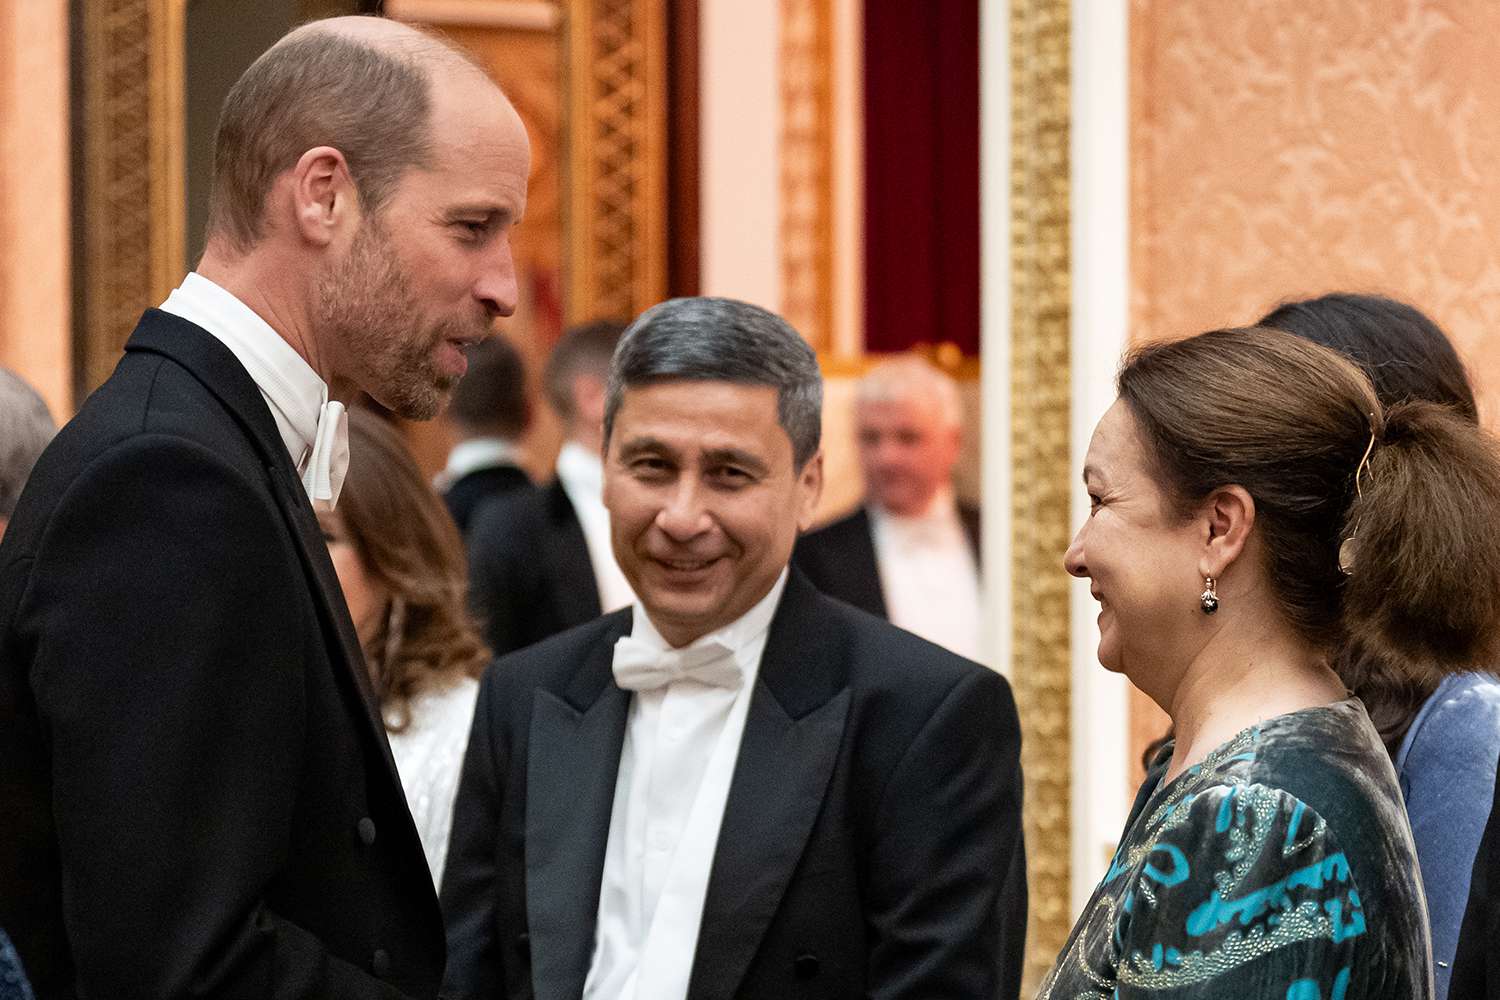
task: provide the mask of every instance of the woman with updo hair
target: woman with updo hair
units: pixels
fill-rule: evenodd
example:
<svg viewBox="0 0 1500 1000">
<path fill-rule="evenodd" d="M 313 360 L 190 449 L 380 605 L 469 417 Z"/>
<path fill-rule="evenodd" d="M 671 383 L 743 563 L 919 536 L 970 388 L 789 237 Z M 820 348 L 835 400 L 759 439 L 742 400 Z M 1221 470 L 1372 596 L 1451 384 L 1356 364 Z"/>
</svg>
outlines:
<svg viewBox="0 0 1500 1000">
<path fill-rule="evenodd" d="M 1442 672 L 1423 662 L 1396 663 L 1351 641 L 1332 663 L 1348 687 L 1362 700 L 1393 759 L 1416 846 L 1431 925 L 1437 1000 L 1446 999 L 1477 850 L 1490 812 L 1500 751 L 1500 680 L 1488 671 Z M 1259 325 L 1279 329 L 1341 352 L 1359 365 L 1386 408 L 1408 400 L 1425 400 L 1443 405 L 1479 429 L 1477 406 L 1465 367 L 1446 335 L 1432 320 L 1410 305 L 1375 295 L 1337 293 L 1282 304 L 1260 320 Z"/>
<path fill-rule="evenodd" d="M 1397 779 L 1377 730 L 1332 665 L 1351 642 L 1399 662 L 1450 673 L 1493 662 L 1500 615 L 1500 537 L 1483 527 L 1500 521 L 1500 461 L 1489 438 L 1445 407 L 1415 400 L 1385 409 L 1359 367 L 1337 353 L 1278 330 L 1221 330 L 1133 352 L 1117 377 L 1119 398 L 1094 431 L 1083 473 L 1093 507 L 1064 558 L 1069 573 L 1087 578 L 1100 605 L 1098 658 L 1107 669 L 1123 673 L 1169 714 L 1176 734 L 1158 753 L 1133 807 L 1115 857 L 1040 991 L 1045 998 L 1154 996 L 1283 1000 L 1429 999 L 1433 986 L 1428 928 L 1416 858 Z"/>
<path fill-rule="evenodd" d="M 420 836 L 435 885 L 440 883 L 447 848 L 457 783 L 477 698 L 477 678 L 490 658 L 466 607 L 466 563 L 459 534 L 443 502 L 424 478 L 397 431 L 373 412 L 356 408 L 349 413 L 350 462 L 336 510 L 318 515 L 366 660 L 410 810 Z"/>
</svg>

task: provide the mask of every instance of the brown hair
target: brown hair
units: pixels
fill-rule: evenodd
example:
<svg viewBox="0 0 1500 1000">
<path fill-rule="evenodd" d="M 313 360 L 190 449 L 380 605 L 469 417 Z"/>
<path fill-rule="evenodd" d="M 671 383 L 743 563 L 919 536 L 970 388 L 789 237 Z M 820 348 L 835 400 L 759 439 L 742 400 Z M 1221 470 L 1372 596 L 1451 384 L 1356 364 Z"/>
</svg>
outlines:
<svg viewBox="0 0 1500 1000">
<path fill-rule="evenodd" d="M 1314 298 L 1283 303 L 1260 320 L 1257 325 L 1279 329 L 1338 351 L 1360 365 L 1386 409 L 1413 398 L 1441 404 L 1478 426 L 1477 406 L 1465 367 L 1445 333 L 1432 319 L 1408 304 L 1377 295 L 1334 293 Z M 1334 660 L 1335 668 L 1353 692 L 1360 697 L 1394 757 L 1418 712 L 1437 688 L 1439 678 L 1427 670 L 1413 677 L 1400 663 L 1350 642 Z"/>
<path fill-rule="evenodd" d="M 1270 586 L 1287 621 L 1311 644 L 1336 656 L 1347 642 L 1377 653 L 1408 678 L 1472 668 L 1491 661 L 1500 620 L 1500 536 L 1489 527 L 1500 520 L 1500 457 L 1490 436 L 1447 408 L 1424 401 L 1409 401 L 1384 409 L 1357 365 L 1333 351 L 1274 329 L 1217 330 L 1179 342 L 1147 346 L 1129 356 L 1116 381 L 1168 494 L 1184 512 L 1219 486 L 1239 484 L 1253 496 Z M 1339 547 L 1351 537 L 1354 562 L 1347 576 L 1339 567 Z"/>
<path fill-rule="evenodd" d="M 406 169 L 427 164 L 431 140 L 429 71 L 414 58 L 420 47 L 401 54 L 326 30 L 303 30 L 293 33 L 261 55 L 234 84 L 225 100 L 217 125 L 208 235 L 223 234 L 241 253 L 251 248 L 262 234 L 264 200 L 278 174 L 293 167 L 306 150 L 325 145 L 338 149 L 345 157 L 365 212 L 377 213 Z"/>
<path fill-rule="evenodd" d="M 466 605 L 466 568 L 461 539 L 450 515 L 411 457 L 399 433 L 375 413 L 356 408 L 349 413 L 350 463 L 337 507 L 350 541 L 365 570 L 383 585 L 390 598 L 389 610 L 364 651 L 381 706 L 396 709 L 391 731 L 400 732 L 409 724 L 407 709 L 410 698 L 435 678 L 446 675 L 478 676 L 490 657 Z"/>
</svg>

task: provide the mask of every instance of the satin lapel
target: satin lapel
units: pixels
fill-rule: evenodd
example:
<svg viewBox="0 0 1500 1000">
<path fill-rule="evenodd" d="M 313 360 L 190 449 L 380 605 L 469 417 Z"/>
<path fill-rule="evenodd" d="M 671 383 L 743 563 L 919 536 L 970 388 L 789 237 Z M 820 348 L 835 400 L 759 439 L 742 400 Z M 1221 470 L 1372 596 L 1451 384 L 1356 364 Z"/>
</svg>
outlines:
<svg viewBox="0 0 1500 1000">
<path fill-rule="evenodd" d="M 581 995 L 592 955 L 602 873 L 630 695 L 614 685 L 610 665 L 614 640 L 629 631 L 630 615 L 621 615 L 623 626 L 611 630 L 593 647 L 563 696 L 545 689 L 535 690 L 528 747 L 525 846 L 527 924 L 531 950 L 533 986 L 537 1000 L 575 1000 Z"/>
<path fill-rule="evenodd" d="M 794 569 L 770 633 L 749 711 L 709 881 L 689 992 L 691 1000 L 728 1000 L 736 992 L 785 893 L 823 803 L 839 753 L 851 701 L 837 653 L 838 641 L 816 610 L 821 598 L 802 574 Z"/>
</svg>

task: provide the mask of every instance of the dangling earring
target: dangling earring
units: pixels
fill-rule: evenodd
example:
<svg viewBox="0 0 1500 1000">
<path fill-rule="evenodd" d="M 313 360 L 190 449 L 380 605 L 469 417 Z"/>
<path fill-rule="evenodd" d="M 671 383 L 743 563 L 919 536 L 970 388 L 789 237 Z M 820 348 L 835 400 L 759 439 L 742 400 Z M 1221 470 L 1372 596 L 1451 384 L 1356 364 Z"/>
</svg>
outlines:
<svg viewBox="0 0 1500 1000">
<path fill-rule="evenodd" d="M 1216 580 L 1210 576 L 1205 576 L 1205 590 L 1200 596 L 1200 603 L 1202 611 L 1205 615 L 1212 615 L 1218 610 L 1219 600 L 1216 589 Z"/>
</svg>

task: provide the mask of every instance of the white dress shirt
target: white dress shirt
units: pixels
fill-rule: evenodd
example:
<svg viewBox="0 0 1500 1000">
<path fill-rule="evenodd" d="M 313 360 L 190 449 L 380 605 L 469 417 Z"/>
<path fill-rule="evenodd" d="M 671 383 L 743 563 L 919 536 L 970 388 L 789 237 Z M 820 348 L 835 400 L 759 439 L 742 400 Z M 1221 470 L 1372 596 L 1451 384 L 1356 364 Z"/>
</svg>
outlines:
<svg viewBox="0 0 1500 1000">
<path fill-rule="evenodd" d="M 327 384 L 298 352 L 255 312 L 227 290 L 196 272 L 190 272 L 159 309 L 194 323 L 224 343 L 244 367 L 260 391 L 276 423 L 279 433 L 315 506 L 331 510 L 340 492 L 348 460 L 347 425 L 342 404 L 329 399 Z"/>
<path fill-rule="evenodd" d="M 896 516 L 871 503 L 869 513 L 880 581 L 889 620 L 894 624 L 970 659 L 980 658 L 980 574 L 951 490 L 940 490 L 924 513 L 910 517 Z"/>
<path fill-rule="evenodd" d="M 788 576 L 785 570 L 767 595 L 740 619 L 694 642 L 689 648 L 717 643 L 731 650 L 742 677 L 737 689 L 683 680 L 633 694 L 618 772 L 603 870 L 594 950 L 583 994 L 584 1000 L 683 1000 L 687 993 L 711 868 L 749 706 L 769 628 Z M 635 605 L 632 638 L 668 649 L 640 604 Z"/>
<path fill-rule="evenodd" d="M 520 450 L 514 442 L 498 437 L 479 437 L 468 439 L 455 444 L 448 454 L 445 466 L 434 479 L 434 488 L 443 493 L 464 475 L 485 469 L 520 466 Z"/>
<path fill-rule="evenodd" d="M 600 457 L 576 442 L 570 441 L 563 445 L 556 462 L 557 475 L 581 525 L 598 589 L 601 609 L 606 613 L 627 606 L 635 600 L 635 595 L 615 560 L 611 540 L 609 514 L 602 501 L 603 467 Z"/>
</svg>

